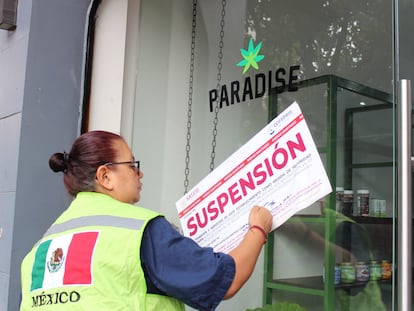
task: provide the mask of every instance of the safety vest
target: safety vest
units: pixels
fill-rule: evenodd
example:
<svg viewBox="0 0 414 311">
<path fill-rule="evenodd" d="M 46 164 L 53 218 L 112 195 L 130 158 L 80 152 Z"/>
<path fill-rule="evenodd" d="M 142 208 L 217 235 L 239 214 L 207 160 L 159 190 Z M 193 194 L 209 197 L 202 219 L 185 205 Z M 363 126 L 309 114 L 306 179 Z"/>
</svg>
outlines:
<svg viewBox="0 0 414 311">
<path fill-rule="evenodd" d="M 21 268 L 22 294 L 21 311 L 32 310 L 44 311 L 75 310 L 123 311 L 128 310 L 146 311 L 155 310 L 184 310 L 184 305 L 176 299 L 162 295 L 148 294 L 140 259 L 140 249 L 143 232 L 147 222 L 160 214 L 134 205 L 120 202 L 104 194 L 88 192 L 83 192 L 78 194 L 67 210 L 60 216 L 23 260 Z"/>
</svg>

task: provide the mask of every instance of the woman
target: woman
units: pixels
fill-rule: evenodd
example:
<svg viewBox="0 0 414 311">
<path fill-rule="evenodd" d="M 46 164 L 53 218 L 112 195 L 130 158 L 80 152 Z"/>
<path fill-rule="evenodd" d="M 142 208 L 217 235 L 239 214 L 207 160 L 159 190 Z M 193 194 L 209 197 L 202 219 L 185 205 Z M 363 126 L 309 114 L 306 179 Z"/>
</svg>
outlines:
<svg viewBox="0 0 414 311">
<path fill-rule="evenodd" d="M 28 254 L 22 262 L 22 297 L 21 310 L 71 310 L 184 310 L 184 303 L 198 310 L 214 310 L 221 300 L 233 297 L 251 275 L 267 235 L 272 225 L 272 216 L 266 208 L 253 207 L 249 216 L 250 228 L 240 245 L 228 254 L 216 253 L 210 248 L 202 248 L 192 240 L 179 234 L 161 214 L 133 205 L 140 200 L 143 173 L 126 142 L 121 136 L 106 131 L 92 131 L 82 135 L 76 139 L 69 153 L 56 153 L 48 160 L 52 171 L 65 173 L 63 179 L 67 190 L 74 198 L 68 209 L 60 216 Z"/>
</svg>

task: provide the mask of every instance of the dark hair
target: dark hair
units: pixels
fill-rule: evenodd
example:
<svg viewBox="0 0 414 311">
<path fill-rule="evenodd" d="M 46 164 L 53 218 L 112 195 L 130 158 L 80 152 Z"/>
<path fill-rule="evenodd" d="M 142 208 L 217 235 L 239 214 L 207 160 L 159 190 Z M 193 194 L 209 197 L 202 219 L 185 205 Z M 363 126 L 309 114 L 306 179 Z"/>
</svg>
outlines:
<svg viewBox="0 0 414 311">
<path fill-rule="evenodd" d="M 64 172 L 64 184 L 70 195 L 74 196 L 78 193 L 84 191 L 95 191 L 95 179 L 96 171 L 99 166 L 109 162 L 114 162 L 116 159 L 117 151 L 114 143 L 118 140 L 124 140 L 121 136 L 110 132 L 102 131 L 90 131 L 80 136 L 75 140 L 69 153 L 56 153 L 51 156 L 49 160 L 49 167 L 55 172 Z"/>
</svg>

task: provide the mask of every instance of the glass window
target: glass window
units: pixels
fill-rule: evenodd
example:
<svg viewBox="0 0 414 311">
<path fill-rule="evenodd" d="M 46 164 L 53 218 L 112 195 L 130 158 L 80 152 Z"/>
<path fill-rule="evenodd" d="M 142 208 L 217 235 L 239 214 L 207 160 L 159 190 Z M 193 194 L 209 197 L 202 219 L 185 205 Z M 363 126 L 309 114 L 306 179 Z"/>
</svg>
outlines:
<svg viewBox="0 0 414 311">
<path fill-rule="evenodd" d="M 347 171 L 351 166 L 346 142 L 350 136 L 347 130 L 347 112 L 368 107 L 387 104 L 393 89 L 392 1 L 373 0 L 365 1 L 273 1 L 267 0 L 219 1 L 201 0 L 195 9 L 186 1 L 142 0 L 141 4 L 138 30 L 137 69 L 132 146 L 145 174 L 141 205 L 164 213 L 178 225 L 175 203 L 184 193 L 186 179 L 190 188 L 208 174 L 213 160 L 216 167 L 268 123 L 270 118 L 294 101 L 299 103 L 329 172 L 334 177 L 333 184 L 358 189 L 366 186 L 378 197 L 392 199 L 392 166 L 374 170 L 366 164 L 392 162 L 392 114 L 385 109 L 369 110 L 354 114 L 352 133 L 352 164 L 364 164 L 359 170 Z M 297 247 L 289 249 L 290 238 L 297 242 L 298 235 L 276 240 L 284 246 L 284 257 L 278 257 L 278 262 L 289 262 L 289 258 L 298 258 L 298 263 L 293 267 L 278 266 L 275 272 L 285 279 L 300 270 L 303 276 L 318 276 L 322 287 L 322 270 L 327 257 L 324 252 L 298 257 Z M 235 299 L 220 306 L 224 310 L 258 307 L 262 302 L 263 269 L 260 262 L 253 278 Z M 319 79 L 330 80 L 330 76 L 343 82 L 340 87 L 327 83 L 318 83 Z M 313 297 L 311 305 L 329 304 L 328 298 Z M 387 176 L 378 186 L 379 176 Z M 307 87 L 297 87 L 302 83 L 307 83 Z M 314 221 L 319 226 L 323 220 Z"/>
</svg>

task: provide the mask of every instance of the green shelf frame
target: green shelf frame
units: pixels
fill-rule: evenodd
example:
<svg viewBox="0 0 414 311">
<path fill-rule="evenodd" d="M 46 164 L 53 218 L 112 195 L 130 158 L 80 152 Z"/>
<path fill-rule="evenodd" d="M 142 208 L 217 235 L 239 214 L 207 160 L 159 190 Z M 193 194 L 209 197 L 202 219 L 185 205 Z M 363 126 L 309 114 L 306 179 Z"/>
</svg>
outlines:
<svg viewBox="0 0 414 311">
<path fill-rule="evenodd" d="M 339 89 L 345 90 L 384 102 L 384 104 L 359 108 L 346 109 L 345 134 L 346 138 L 344 143 L 346 168 L 344 172 L 345 178 L 344 185 L 352 185 L 352 169 L 365 166 L 374 167 L 392 166 L 392 163 L 352 164 L 352 127 L 353 115 L 360 111 L 370 109 L 381 109 L 392 108 L 393 102 L 392 95 L 356 82 L 333 75 L 324 75 L 314 78 L 300 81 L 294 84 L 299 89 L 326 84 L 327 94 L 326 105 L 327 109 L 327 134 L 325 146 L 318 146 L 318 151 L 326 156 L 326 167 L 328 176 L 334 190 L 336 187 L 336 177 L 337 157 L 336 153 L 337 141 L 337 97 Z M 323 297 L 324 305 L 324 310 L 333 310 L 335 305 L 335 292 L 334 277 L 335 255 L 328 246 L 335 241 L 335 233 L 336 218 L 335 213 L 326 213 L 325 216 L 293 216 L 289 222 L 325 223 L 325 245 L 324 260 L 325 272 L 325 282 L 322 282 L 322 276 L 318 277 L 285 279 L 273 279 L 274 271 L 274 249 L 275 233 L 270 234 L 264 252 L 264 276 L 263 305 L 273 304 L 273 290 L 279 290 Z M 276 117 L 278 113 L 277 96 L 281 91 L 275 88 L 269 95 L 269 121 Z M 325 208 L 335 210 L 336 197 L 335 190 L 328 197 Z M 282 92 L 288 90 L 287 86 Z"/>
<path fill-rule="evenodd" d="M 345 135 L 344 148 L 345 152 L 344 156 L 345 162 L 345 179 L 344 184 L 347 189 L 352 189 L 353 182 L 352 173 L 353 169 L 372 168 L 387 167 L 391 167 L 395 164 L 391 161 L 387 162 L 355 163 L 354 163 L 352 151 L 353 151 L 353 133 L 354 115 L 358 113 L 365 112 L 383 110 L 388 109 L 392 109 L 393 105 L 392 102 L 388 102 L 384 97 L 384 104 L 375 105 L 362 107 L 357 107 L 346 109 L 345 114 Z"/>
</svg>

